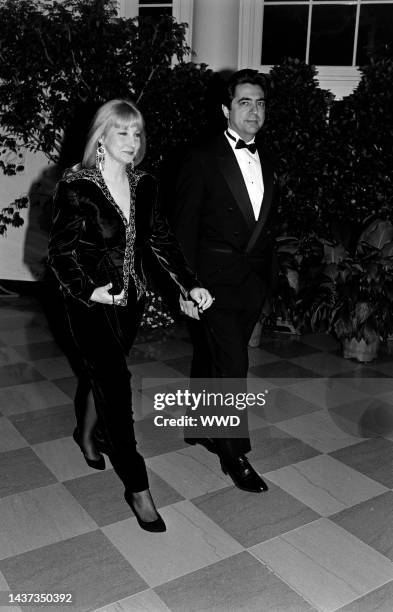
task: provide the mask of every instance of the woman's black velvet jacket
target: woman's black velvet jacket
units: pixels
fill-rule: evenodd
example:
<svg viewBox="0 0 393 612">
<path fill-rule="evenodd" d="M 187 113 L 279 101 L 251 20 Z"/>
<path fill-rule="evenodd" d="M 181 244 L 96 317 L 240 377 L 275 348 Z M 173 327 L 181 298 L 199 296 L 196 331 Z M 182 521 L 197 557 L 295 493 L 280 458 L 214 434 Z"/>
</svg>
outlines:
<svg viewBox="0 0 393 612">
<path fill-rule="evenodd" d="M 150 247 L 162 266 L 179 286 L 185 298 L 191 289 L 199 285 L 197 280 L 188 268 L 178 244 L 160 211 L 157 182 L 152 176 L 138 170 L 128 170 L 131 197 L 130 218 L 128 222 L 110 194 L 100 171 L 92 168 L 66 173 L 58 184 L 54 199 L 54 220 L 49 242 L 49 263 L 65 293 L 88 306 L 97 304 L 89 299 L 95 288 L 112 283 L 111 293 L 118 294 L 124 289 L 125 293 L 121 306 L 127 304 L 129 282 L 134 282 L 138 297 L 142 296 L 147 286 L 143 266 L 144 252 Z"/>
</svg>

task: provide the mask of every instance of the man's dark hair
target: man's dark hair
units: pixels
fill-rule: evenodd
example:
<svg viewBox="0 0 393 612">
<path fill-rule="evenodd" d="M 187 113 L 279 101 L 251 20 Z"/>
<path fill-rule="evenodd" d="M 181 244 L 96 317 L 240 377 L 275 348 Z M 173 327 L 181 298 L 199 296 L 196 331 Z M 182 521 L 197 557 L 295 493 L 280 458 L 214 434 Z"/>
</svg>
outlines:
<svg viewBox="0 0 393 612">
<path fill-rule="evenodd" d="M 245 84 L 258 85 L 263 89 L 266 98 L 267 95 L 268 83 L 266 76 L 256 70 L 248 69 L 244 69 L 233 73 L 224 86 L 222 94 L 222 104 L 229 109 L 231 107 L 231 103 L 235 95 L 235 92 L 237 85 Z"/>
</svg>

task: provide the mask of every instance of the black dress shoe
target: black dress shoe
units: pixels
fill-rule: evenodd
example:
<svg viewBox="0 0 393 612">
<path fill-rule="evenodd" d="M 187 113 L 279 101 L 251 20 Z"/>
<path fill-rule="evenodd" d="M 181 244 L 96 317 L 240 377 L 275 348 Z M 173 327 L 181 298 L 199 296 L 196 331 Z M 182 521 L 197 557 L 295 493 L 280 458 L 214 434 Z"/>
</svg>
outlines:
<svg viewBox="0 0 393 612">
<path fill-rule="evenodd" d="M 252 467 L 244 455 L 228 460 L 220 459 L 221 467 L 224 473 L 229 475 L 237 488 L 251 492 L 262 492 L 268 490 L 268 486 Z"/>
<path fill-rule="evenodd" d="M 158 533 L 159 532 L 166 532 L 166 527 L 165 523 L 159 513 L 157 511 L 158 518 L 153 521 L 143 521 L 137 513 L 134 507 L 132 496 L 132 492 L 125 491 L 124 496 L 126 501 L 130 507 L 134 514 L 140 527 L 146 531 Z"/>
<path fill-rule="evenodd" d="M 95 469 L 100 470 L 105 470 L 105 459 L 102 455 L 96 460 L 89 459 L 86 455 L 82 446 L 80 440 L 77 428 L 76 428 L 73 433 L 73 438 L 76 443 L 79 447 L 81 451 L 88 466 Z"/>
<path fill-rule="evenodd" d="M 218 455 L 218 451 L 214 439 L 210 438 L 185 438 L 184 440 L 187 444 L 192 445 L 200 444 L 210 452 Z"/>
</svg>

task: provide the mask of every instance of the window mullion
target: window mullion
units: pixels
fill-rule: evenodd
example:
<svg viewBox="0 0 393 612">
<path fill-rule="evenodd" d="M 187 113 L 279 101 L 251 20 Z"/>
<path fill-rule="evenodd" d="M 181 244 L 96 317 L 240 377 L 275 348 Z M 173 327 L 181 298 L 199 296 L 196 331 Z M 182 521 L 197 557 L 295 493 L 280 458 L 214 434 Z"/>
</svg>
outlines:
<svg viewBox="0 0 393 612">
<path fill-rule="evenodd" d="M 309 63 L 310 47 L 311 34 L 312 18 L 312 14 L 313 0 L 310 0 L 309 6 L 308 17 L 307 35 L 306 46 L 306 58 L 305 60 L 307 64 Z"/>
<path fill-rule="evenodd" d="M 355 27 L 354 46 L 353 55 L 352 66 L 356 66 L 357 49 L 358 41 L 359 26 L 360 16 L 361 0 L 358 0 L 357 5 L 357 9 L 355 23 Z"/>
</svg>

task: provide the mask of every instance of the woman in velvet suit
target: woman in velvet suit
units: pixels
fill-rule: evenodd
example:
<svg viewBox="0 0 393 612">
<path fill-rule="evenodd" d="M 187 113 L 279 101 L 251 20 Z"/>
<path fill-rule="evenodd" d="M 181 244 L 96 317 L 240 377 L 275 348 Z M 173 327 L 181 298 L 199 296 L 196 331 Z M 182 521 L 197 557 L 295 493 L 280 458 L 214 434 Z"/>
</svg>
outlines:
<svg viewBox="0 0 393 612">
<path fill-rule="evenodd" d="M 186 266 L 184 258 L 159 209 L 157 184 L 152 176 L 135 168 L 143 158 L 145 150 L 144 120 L 134 104 L 126 100 L 113 100 L 103 105 L 97 112 L 90 129 L 81 166 L 66 172 L 58 184 L 54 200 L 54 218 L 49 244 L 49 264 L 58 280 L 64 296 L 71 333 L 93 392 L 94 400 L 76 408 L 77 424 L 74 437 L 90 466 L 101 470 L 106 466 L 102 451 L 110 457 L 113 467 L 125 486 L 125 498 L 142 528 L 151 531 L 165 531 L 165 524 L 156 509 L 150 493 L 144 459 L 137 451 L 133 425 L 130 378 L 126 358 L 134 340 L 143 310 L 146 281 L 143 268 L 143 255 L 147 248 L 151 248 L 161 265 L 178 285 L 183 296 L 190 296 L 203 311 L 211 305 L 212 299 L 208 291 L 198 287 L 198 281 Z M 97 421 L 103 440 L 95 436 Z"/>
</svg>

